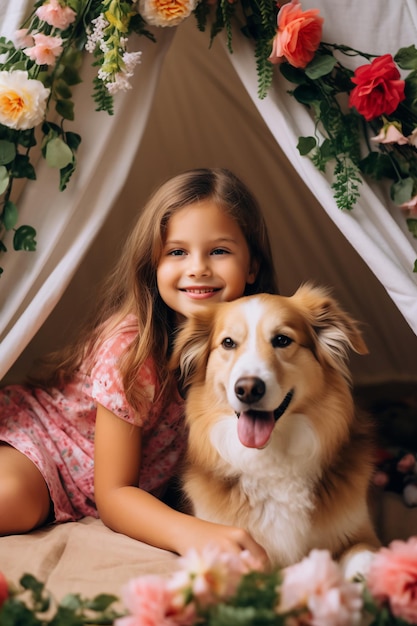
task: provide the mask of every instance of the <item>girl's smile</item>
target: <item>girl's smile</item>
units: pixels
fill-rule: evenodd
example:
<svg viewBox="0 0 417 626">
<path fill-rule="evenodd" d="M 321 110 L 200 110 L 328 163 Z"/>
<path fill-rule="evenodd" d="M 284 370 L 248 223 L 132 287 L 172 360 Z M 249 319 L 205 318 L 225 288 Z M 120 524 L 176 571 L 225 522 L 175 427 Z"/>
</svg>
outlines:
<svg viewBox="0 0 417 626">
<path fill-rule="evenodd" d="M 168 223 L 165 242 L 157 270 L 157 282 L 160 296 L 168 306 L 182 316 L 188 317 L 196 310 L 210 302 L 230 301 L 244 294 L 246 285 L 254 282 L 257 273 L 252 266 L 249 249 L 245 238 L 238 224 L 213 202 L 205 200 L 182 208 L 171 217 Z"/>
</svg>

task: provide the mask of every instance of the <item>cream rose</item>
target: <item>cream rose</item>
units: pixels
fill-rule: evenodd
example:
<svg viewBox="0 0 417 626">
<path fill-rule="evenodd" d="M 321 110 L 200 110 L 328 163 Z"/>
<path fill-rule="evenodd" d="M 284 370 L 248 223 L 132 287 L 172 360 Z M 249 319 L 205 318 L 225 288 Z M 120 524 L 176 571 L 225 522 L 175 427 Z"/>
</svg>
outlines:
<svg viewBox="0 0 417 626">
<path fill-rule="evenodd" d="M 25 130 L 34 127 L 43 121 L 45 113 L 47 101 L 50 92 L 39 80 L 29 79 L 27 71 L 16 70 L 14 71 L 0 71 L 0 123 L 10 128 L 18 130 Z"/>
<path fill-rule="evenodd" d="M 176 26 L 191 14 L 196 5 L 196 0 L 140 0 L 139 7 L 140 13 L 147 23 L 156 26 L 165 27 Z"/>
</svg>

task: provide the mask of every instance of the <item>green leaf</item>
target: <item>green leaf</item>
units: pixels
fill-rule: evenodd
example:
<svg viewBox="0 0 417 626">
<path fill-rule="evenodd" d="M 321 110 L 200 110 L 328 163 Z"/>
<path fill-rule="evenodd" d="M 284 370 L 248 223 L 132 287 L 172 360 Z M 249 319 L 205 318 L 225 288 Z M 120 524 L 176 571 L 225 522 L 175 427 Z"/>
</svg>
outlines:
<svg viewBox="0 0 417 626">
<path fill-rule="evenodd" d="M 332 55 L 326 55 L 316 55 L 310 63 L 309 63 L 305 69 L 305 72 L 308 78 L 312 80 L 316 80 L 330 73 L 331 73 L 337 62 L 336 58 Z"/>
<path fill-rule="evenodd" d="M 301 156 L 305 156 L 315 148 L 317 144 L 317 142 L 315 138 L 311 136 L 307 137 L 299 137 L 297 148 Z"/>
<path fill-rule="evenodd" d="M 309 84 L 304 84 L 296 87 L 294 91 L 293 90 L 293 95 L 297 101 L 303 104 L 309 104 L 320 101 L 321 97 L 320 91 L 315 85 Z"/>
<path fill-rule="evenodd" d="M 8 200 L 4 205 L 2 218 L 4 226 L 7 230 L 12 230 L 15 226 L 17 222 L 18 218 L 18 210 L 16 205 L 12 201 Z"/>
<path fill-rule="evenodd" d="M 45 158 L 49 166 L 55 168 L 59 169 L 63 169 L 71 163 L 73 159 L 73 154 L 71 150 L 67 144 L 59 137 L 55 137 L 49 141 L 46 145 Z"/>
<path fill-rule="evenodd" d="M 398 64 L 400 68 L 404 69 L 408 69 L 417 70 L 417 50 L 414 44 L 404 48 L 399 49 L 397 53 L 394 57 L 394 61 Z"/>
<path fill-rule="evenodd" d="M 30 180 L 36 180 L 36 172 L 27 155 L 17 154 L 10 174 L 15 178 L 26 178 Z"/>
<path fill-rule="evenodd" d="M 86 607 L 96 612 L 100 612 L 104 611 L 119 599 L 115 596 L 110 594 L 105 594 L 103 593 L 98 595 L 90 601 L 86 602 Z"/>
<path fill-rule="evenodd" d="M 413 236 L 413 237 L 417 238 L 417 219 L 415 218 L 408 218 L 406 221 L 408 229 Z"/>
<path fill-rule="evenodd" d="M 8 186 L 10 178 L 9 179 L 9 174 L 7 169 L 4 165 L 0 165 L 0 195 L 4 193 Z"/>
<path fill-rule="evenodd" d="M 71 98 L 72 94 L 71 90 L 68 85 L 66 81 L 62 79 L 58 79 L 54 84 L 54 90 L 58 97 L 65 100 Z"/>
<path fill-rule="evenodd" d="M 409 201 L 413 195 L 414 182 L 412 178 L 405 178 L 407 179 L 402 179 L 391 186 L 391 198 L 395 204 L 400 205 L 404 203 Z"/>
<path fill-rule="evenodd" d="M 65 167 L 60 170 L 60 181 L 59 188 L 60 192 L 65 190 L 70 179 L 76 167 L 76 164 L 75 157 L 72 162 Z"/>
<path fill-rule="evenodd" d="M 34 228 L 27 225 L 23 225 L 16 230 L 14 235 L 13 244 L 14 250 L 19 250 L 32 251 L 36 250 L 36 239 L 35 241 L 36 232 Z"/>
<path fill-rule="evenodd" d="M 285 63 L 280 64 L 279 68 L 282 75 L 290 82 L 301 85 L 306 83 L 306 76 L 304 71 L 300 69 L 295 68 L 288 63 L 284 62 Z"/>
<path fill-rule="evenodd" d="M 65 139 L 67 144 L 71 149 L 74 153 L 78 148 L 81 141 L 81 137 L 79 134 L 71 132 L 66 132 L 65 135 Z"/>
<path fill-rule="evenodd" d="M 4 140 L 0 140 L 0 165 L 4 165 L 12 162 L 16 155 L 16 148 L 15 144 L 9 141 Z"/>
<path fill-rule="evenodd" d="M 417 273 L 417 258 L 416 261 L 414 263 L 413 272 L 416 273 Z"/>
<path fill-rule="evenodd" d="M 74 103 L 70 100 L 64 100 L 58 99 L 56 103 L 55 109 L 60 116 L 67 120 L 74 121 Z"/>
</svg>

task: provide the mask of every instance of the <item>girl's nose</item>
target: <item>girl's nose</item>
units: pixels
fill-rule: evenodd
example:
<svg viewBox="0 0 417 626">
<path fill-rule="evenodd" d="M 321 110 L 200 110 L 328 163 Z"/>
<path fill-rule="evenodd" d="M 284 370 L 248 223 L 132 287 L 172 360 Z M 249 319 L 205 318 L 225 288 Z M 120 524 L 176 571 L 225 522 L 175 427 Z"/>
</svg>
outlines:
<svg viewBox="0 0 417 626">
<path fill-rule="evenodd" d="M 189 260 L 188 269 L 187 267 L 187 272 L 189 276 L 207 276 L 210 272 L 209 265 L 206 258 L 202 255 L 190 255 Z"/>
</svg>

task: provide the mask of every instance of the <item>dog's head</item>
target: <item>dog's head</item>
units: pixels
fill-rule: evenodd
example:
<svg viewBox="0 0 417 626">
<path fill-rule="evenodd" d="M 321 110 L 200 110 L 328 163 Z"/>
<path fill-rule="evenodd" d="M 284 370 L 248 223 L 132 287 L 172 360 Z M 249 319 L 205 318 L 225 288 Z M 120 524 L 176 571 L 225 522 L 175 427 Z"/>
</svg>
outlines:
<svg viewBox="0 0 417 626">
<path fill-rule="evenodd" d="M 238 434 L 241 442 L 245 447 L 262 448 L 267 444 L 275 424 L 291 405 L 297 405 L 302 410 L 301 402 L 314 401 L 316 391 L 332 382 L 349 382 L 347 359 L 349 348 L 361 354 L 368 352 L 356 323 L 323 288 L 303 286 L 291 297 L 264 294 L 246 297 L 227 303 L 216 304 L 187 321 L 177 335 L 171 362 L 172 367 L 179 369 L 182 385 L 185 390 L 195 386 L 201 391 L 201 385 L 210 388 L 214 402 L 227 403 L 239 417 Z"/>
</svg>

